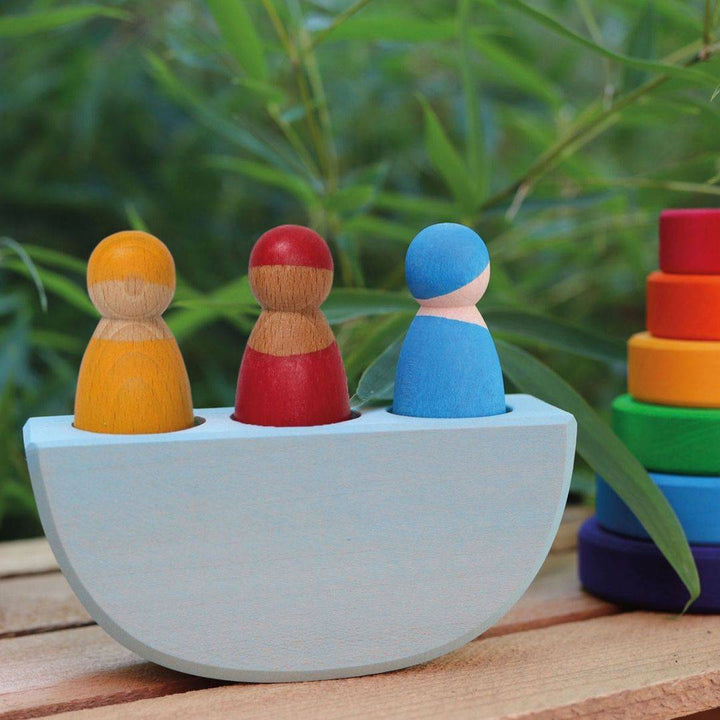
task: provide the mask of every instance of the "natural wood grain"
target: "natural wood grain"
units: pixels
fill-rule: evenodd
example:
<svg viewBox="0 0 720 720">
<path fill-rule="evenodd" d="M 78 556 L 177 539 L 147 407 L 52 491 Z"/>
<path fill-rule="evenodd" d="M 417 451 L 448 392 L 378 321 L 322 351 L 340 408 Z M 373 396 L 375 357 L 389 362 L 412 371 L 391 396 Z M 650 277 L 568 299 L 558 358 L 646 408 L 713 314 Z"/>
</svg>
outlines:
<svg viewBox="0 0 720 720">
<path fill-rule="evenodd" d="M 0 640 L 0 719 L 15 720 L 74 709 L 113 703 L 124 703 L 134 700 L 215 685 L 214 681 L 174 672 L 153 664 L 143 662 L 135 655 L 110 639 L 100 628 L 94 626 L 10 639 Z"/>
<path fill-rule="evenodd" d="M 478 719 L 503 718 L 532 718 L 536 720 L 558 720 L 584 718 L 611 718 L 615 720 L 664 720 L 715 707 L 720 696 L 720 617 L 676 617 L 647 613 L 629 613 L 478 641 L 421 667 L 376 676 L 298 684 L 274 685 L 234 685 L 68 714 L 63 720 L 80 720 L 197 717 L 206 719 L 248 717 L 296 720 L 335 717 L 352 718 L 387 717 Z"/>
<path fill-rule="evenodd" d="M 252 292 L 262 307 L 262 311 L 248 339 L 239 370 L 234 418 L 240 422 L 268 426 L 306 426 L 341 422 L 351 418 L 347 380 L 342 358 L 331 328 L 320 307 L 331 290 L 333 278 L 333 260 L 327 244 L 316 232 L 302 226 L 284 225 L 272 229 L 262 235 L 251 251 L 248 276 Z"/>
<path fill-rule="evenodd" d="M 48 572 L 57 570 L 58 566 L 51 550 L 45 538 L 35 538 L 4 543 L 0 543 L 0 578 Z"/>
<path fill-rule="evenodd" d="M 563 552 L 577 548 L 577 535 L 581 525 L 585 520 L 593 514 L 593 508 L 583 505 L 570 505 L 565 508 L 561 524 L 552 546 L 551 552 Z"/>
<path fill-rule="evenodd" d="M 575 553 L 551 553 L 537 577 L 523 597 L 498 623 L 484 634 L 483 638 L 491 637 L 526 630 L 613 614 L 621 612 L 620 608 L 590 595 L 582 590 L 577 575 L 577 557 Z"/>
<path fill-rule="evenodd" d="M 59 573 L 54 572 L 35 576 L 10 578 L 0 581 L 0 638 L 47 631 L 90 624 L 92 620 L 75 596 L 64 577 Z"/>
<path fill-rule="evenodd" d="M 74 426 L 83 430 L 101 433 L 132 434 L 169 432 L 192 428 L 194 420 L 189 380 L 178 345 L 161 316 L 171 301 L 175 290 L 175 272 L 173 259 L 167 247 L 154 236 L 138 231 L 124 231 L 106 237 L 93 251 L 88 264 L 88 290 L 93 303 L 102 316 L 84 354 L 79 373 L 75 402 Z"/>
<path fill-rule="evenodd" d="M 674 340 L 655 337 L 646 332 L 634 334 L 628 341 L 628 392 L 635 399 L 644 403 L 684 407 L 720 408 L 720 343 L 709 341 Z"/>
</svg>

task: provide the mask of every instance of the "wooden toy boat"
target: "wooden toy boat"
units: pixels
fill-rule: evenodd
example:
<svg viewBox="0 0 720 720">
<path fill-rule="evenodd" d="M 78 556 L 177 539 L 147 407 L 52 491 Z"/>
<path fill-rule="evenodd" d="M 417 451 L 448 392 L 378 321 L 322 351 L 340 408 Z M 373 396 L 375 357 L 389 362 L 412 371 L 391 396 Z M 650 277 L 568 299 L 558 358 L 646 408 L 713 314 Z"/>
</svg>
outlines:
<svg viewBox="0 0 720 720">
<path fill-rule="evenodd" d="M 387 671 L 427 661 L 465 644 L 496 622 L 518 600 L 542 564 L 558 527 L 569 487 L 577 427 L 573 416 L 527 395 L 509 395 L 507 414 L 475 419 L 423 419 L 395 415 L 383 408 L 370 410 L 350 421 L 326 426 L 273 428 L 246 425 L 230 420 L 231 408 L 195 411 L 204 421 L 184 431 L 149 435 L 100 435 L 73 428 L 71 416 L 29 419 L 24 431 L 27 458 L 44 528 L 64 574 L 93 618 L 114 638 L 143 657 L 176 670 L 225 680 L 263 682 L 335 678 Z"/>
</svg>

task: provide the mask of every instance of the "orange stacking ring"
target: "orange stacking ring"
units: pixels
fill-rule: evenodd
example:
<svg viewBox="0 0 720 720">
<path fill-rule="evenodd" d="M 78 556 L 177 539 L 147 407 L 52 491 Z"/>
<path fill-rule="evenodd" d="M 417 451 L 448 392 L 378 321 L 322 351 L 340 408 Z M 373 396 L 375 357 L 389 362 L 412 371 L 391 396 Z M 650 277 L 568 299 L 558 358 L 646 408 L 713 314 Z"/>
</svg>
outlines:
<svg viewBox="0 0 720 720">
<path fill-rule="evenodd" d="M 631 396 L 636 400 L 648 403 L 684 407 L 720 408 L 720 342 L 713 342 L 678 340 L 654 337 L 646 332 L 633 335 L 628 342 L 628 389 Z"/>
<path fill-rule="evenodd" d="M 720 275 L 682 275 L 659 272 L 653 272 L 647 278 L 647 330 L 655 337 L 689 340 L 720 340 Z"/>
</svg>

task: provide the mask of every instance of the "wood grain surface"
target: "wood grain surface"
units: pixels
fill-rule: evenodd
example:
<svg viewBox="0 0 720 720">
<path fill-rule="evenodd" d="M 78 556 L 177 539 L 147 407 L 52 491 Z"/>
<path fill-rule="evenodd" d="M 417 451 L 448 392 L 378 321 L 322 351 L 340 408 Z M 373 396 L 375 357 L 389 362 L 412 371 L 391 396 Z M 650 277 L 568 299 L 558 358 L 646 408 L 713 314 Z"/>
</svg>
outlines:
<svg viewBox="0 0 720 720">
<path fill-rule="evenodd" d="M 513 718 L 553 719 L 608 718 L 627 720 L 660 720 L 715 706 L 720 696 L 720 618 L 676 617 L 647 613 L 628 613 L 476 641 L 451 654 L 414 669 L 361 678 L 275 686 L 235 685 L 125 704 L 121 707 L 100 708 L 65 716 L 86 720 L 113 718 L 161 720 L 180 717 L 201 717 L 208 720 L 243 717 L 271 717 L 277 720 L 297 720 L 336 717 L 351 718 L 390 717 L 478 719 Z"/>
<path fill-rule="evenodd" d="M 58 571 L 47 574 L 11 578 L 0 581 L 0 638 L 22 635 L 91 624 L 91 619 L 74 594 L 63 576 Z"/>
<path fill-rule="evenodd" d="M 4 543 L 0 543 L 0 578 L 54 571 L 58 570 L 57 563 L 47 541 L 43 538 L 33 538 L 35 539 L 21 540 Z"/>
</svg>

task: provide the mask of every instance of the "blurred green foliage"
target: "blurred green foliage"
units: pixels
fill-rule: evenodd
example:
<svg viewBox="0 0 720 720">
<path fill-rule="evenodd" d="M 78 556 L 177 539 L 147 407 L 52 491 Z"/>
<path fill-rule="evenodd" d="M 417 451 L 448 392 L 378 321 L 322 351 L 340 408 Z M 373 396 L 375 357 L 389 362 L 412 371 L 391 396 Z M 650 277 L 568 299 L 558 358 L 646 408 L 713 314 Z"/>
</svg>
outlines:
<svg viewBox="0 0 720 720">
<path fill-rule="evenodd" d="M 600 465 L 636 512 L 643 512 L 656 540 L 692 586 L 692 564 L 679 528 L 648 478 L 569 385 L 603 413 L 624 382 L 624 337 L 643 326 L 644 277 L 656 264 L 656 216 L 664 206 L 713 205 L 720 194 L 718 74 L 714 37 L 720 5 L 716 0 L 503 0 L 418 0 L 253 0 L 109 0 L 101 4 L 5 0 L 0 18 L 0 153 L 0 231 L 9 238 L 0 249 L 0 538 L 39 532 L 22 456 L 20 429 L 28 415 L 71 413 L 77 366 L 97 318 L 83 288 L 84 261 L 100 238 L 129 226 L 148 229 L 166 242 L 175 256 L 179 281 L 175 303 L 166 316 L 182 345 L 197 407 L 231 405 L 239 359 L 257 310 L 244 277 L 250 246 L 263 230 L 285 221 L 311 225 L 330 241 L 336 260 L 336 289 L 325 307 L 341 343 L 352 391 L 369 365 L 356 399 L 360 403 L 389 395 L 394 353 L 414 310 L 403 284 L 403 253 L 417 230 L 434 221 L 455 220 L 474 225 L 490 245 L 494 278 L 481 307 L 500 343 L 509 380 L 576 411 L 585 439 L 583 456 L 596 470 Z M 32 283 L 35 267 L 48 297 L 46 313 Z M 533 351 L 533 358 L 508 340 Z"/>
</svg>

